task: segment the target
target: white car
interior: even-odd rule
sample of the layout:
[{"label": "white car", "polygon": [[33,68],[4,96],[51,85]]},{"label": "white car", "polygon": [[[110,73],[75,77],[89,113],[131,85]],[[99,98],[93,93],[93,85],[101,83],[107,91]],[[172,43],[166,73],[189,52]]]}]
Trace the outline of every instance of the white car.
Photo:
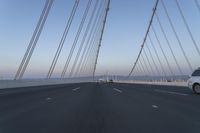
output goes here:
[{"label": "white car", "polygon": [[196,93],[200,94],[200,68],[199,68],[193,72],[189,80],[188,81],[188,87],[194,91]]}]

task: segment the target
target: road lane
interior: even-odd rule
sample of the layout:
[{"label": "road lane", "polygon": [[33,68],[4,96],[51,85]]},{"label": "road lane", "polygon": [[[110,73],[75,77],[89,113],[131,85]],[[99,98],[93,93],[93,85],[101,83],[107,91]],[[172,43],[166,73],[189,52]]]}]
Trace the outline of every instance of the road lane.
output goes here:
[{"label": "road lane", "polygon": [[[199,115],[200,111],[200,97],[191,93],[190,91],[184,88],[157,86],[126,84],[112,84],[83,83],[79,84],[72,84],[38,87],[33,87],[14,89],[7,89],[0,92],[6,94],[0,95],[0,132],[5,133],[58,133],[56,132],[63,133],[121,133],[161,133],[178,133],[176,132],[187,133],[189,132],[196,133],[200,132],[200,119]],[[189,94],[186,96],[157,92],[154,89],[161,91],[170,91],[180,93]]]},{"label": "road lane", "polygon": [[[186,97],[174,95],[155,93],[153,90],[158,87],[158,86],[144,86],[129,84],[123,84],[125,85],[117,84],[110,85],[110,88],[117,87],[123,91],[124,93],[120,96],[124,96],[123,101],[124,103],[128,104],[127,103],[133,104],[126,108],[119,105],[119,107],[123,108],[125,110],[129,110],[133,108],[134,105],[136,109],[137,108],[140,108],[140,112],[136,114],[142,117],[143,111],[146,112],[143,114],[149,114],[144,118],[146,119],[144,123],[139,117],[136,121],[137,116],[127,112],[124,114],[128,114],[126,119],[128,119],[133,115],[132,119],[135,119],[137,127],[142,127],[139,125],[144,125],[148,127],[153,128],[153,132],[157,132],[159,130],[166,130],[161,132],[198,132],[200,121],[199,112],[200,114],[200,109],[199,105],[200,103],[199,96],[193,94],[188,90],[189,97]],[[159,107],[156,114],[151,115],[151,110],[145,107],[149,106],[149,108],[152,104],[156,105]],[[176,91],[185,91],[185,88],[175,88]],[[159,88],[160,89],[168,89],[170,88],[165,88],[165,86],[159,86]],[[156,129],[156,127],[162,127],[165,126],[170,126],[167,128],[160,128]],[[173,87],[169,89],[173,90]],[[120,101],[119,101],[115,103],[120,103]],[[141,104],[137,106],[137,103]],[[135,109],[131,111],[135,112]],[[152,119],[151,116],[155,116]],[[149,122],[147,123],[145,125],[145,122]],[[116,98],[119,99],[123,99],[121,98]],[[123,113],[124,111],[120,112]],[[127,98],[126,102],[125,101]],[[116,109],[119,110],[121,109]]]},{"label": "road lane", "polygon": [[188,94],[184,93],[176,92],[172,91],[160,90],[156,89],[153,91],[157,92],[166,93],[175,95],[188,96]]}]

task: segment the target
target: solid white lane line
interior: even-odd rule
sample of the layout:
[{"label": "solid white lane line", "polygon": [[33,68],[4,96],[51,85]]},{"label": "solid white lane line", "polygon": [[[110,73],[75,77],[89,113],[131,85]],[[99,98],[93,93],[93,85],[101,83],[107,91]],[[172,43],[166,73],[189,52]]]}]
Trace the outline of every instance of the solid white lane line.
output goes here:
[{"label": "solid white lane line", "polygon": [[81,88],[79,87],[75,88],[71,90],[76,91]]},{"label": "solid white lane line", "polygon": [[118,90],[120,89],[113,88],[113,90],[118,91],[116,92],[122,93],[122,90]]},{"label": "solid white lane line", "polygon": [[156,105],[152,105],[153,108],[157,109],[159,107]]},{"label": "solid white lane line", "polygon": [[156,89],[153,91],[158,92],[165,93],[179,95],[184,96],[188,96],[188,94],[176,92],[171,91],[161,90]]}]

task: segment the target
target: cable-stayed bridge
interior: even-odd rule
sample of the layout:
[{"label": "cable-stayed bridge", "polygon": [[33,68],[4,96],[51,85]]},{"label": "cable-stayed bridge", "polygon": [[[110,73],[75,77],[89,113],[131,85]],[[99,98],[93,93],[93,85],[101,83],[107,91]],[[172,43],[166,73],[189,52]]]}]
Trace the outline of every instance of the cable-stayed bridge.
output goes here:
[{"label": "cable-stayed bridge", "polygon": [[[187,80],[193,71],[200,66],[200,40],[199,36],[200,10],[200,0],[194,0],[189,1],[183,0],[151,0],[152,5],[150,15],[147,24],[140,28],[145,31],[139,44],[133,45],[140,48],[136,51],[138,56],[132,56],[126,65],[129,64],[127,72],[122,74],[105,72],[98,72],[99,60],[101,53],[101,47],[105,45],[104,40],[110,19],[110,11],[112,14],[112,6],[119,1],[101,0],[72,0],[67,2],[69,10],[62,27],[57,24],[57,27],[61,29],[62,33],[56,33],[58,37],[57,42],[47,36],[51,32],[45,32],[49,19],[54,12],[56,5],[59,1],[53,0],[45,0],[38,13],[36,24],[32,30],[31,37],[26,47],[16,46],[25,50],[21,59],[16,62],[16,58],[6,61],[16,65],[14,72],[8,76],[8,69],[1,70],[0,81],[0,132],[5,133],[42,132],[40,133],[69,132],[92,132],[113,133],[151,132],[155,133],[164,132],[189,132],[196,133],[200,131],[199,102],[199,96],[191,92],[187,86]],[[49,44],[43,46],[45,50],[42,51],[42,55],[37,55],[37,65],[32,65],[33,55],[37,53],[41,38],[45,38]],[[46,57],[51,60],[47,63],[39,58],[47,53],[52,56]],[[125,59],[124,53],[120,53],[116,59],[120,65],[121,61],[117,58],[121,56]],[[51,47],[51,40],[56,46],[52,51]],[[6,49],[1,49],[2,53],[10,53]],[[38,67],[40,71],[34,71],[34,67]],[[34,76],[38,74],[42,72],[42,76]],[[116,33],[111,36],[117,34],[129,34],[127,33]],[[118,48],[113,47],[112,52]],[[108,56],[113,56],[111,51]],[[1,44],[3,48],[7,44]],[[60,9],[64,5],[59,5]],[[113,60],[108,60],[111,64]],[[1,63],[5,63],[2,59]]]},{"label": "cable-stayed bridge", "polygon": [[[133,57],[129,60],[130,70],[122,75],[130,78],[137,77],[151,77],[160,80],[164,80],[170,78],[190,75],[193,71],[199,67],[198,60],[200,54],[198,32],[194,29],[199,18],[199,2],[195,0],[190,3],[196,14],[197,20],[191,21],[190,14],[187,13],[187,8],[182,6],[184,2],[177,1],[169,2],[161,1],[153,7],[152,14],[148,24],[142,28],[147,30],[140,44],[136,44],[141,47],[141,48],[137,57]],[[52,52],[50,60],[45,66],[47,68],[42,68],[43,76],[37,78],[44,78],[48,79],[53,78],[64,78],[90,76],[95,76],[96,69],[98,62],[98,57],[103,37],[104,29],[106,25],[107,14],[109,9],[108,4],[104,1],[90,1],[83,6],[82,6],[80,1],[76,1],[71,4],[68,16],[65,19],[65,26],[63,29],[61,36],[58,41],[57,47]],[[8,77],[5,71],[0,75],[4,79],[13,79],[17,80],[22,78],[27,79],[24,76],[27,72],[32,73],[32,77],[34,77],[34,72],[30,72],[27,68],[36,67],[31,65],[31,59],[34,52],[37,53],[37,49],[39,39],[45,36],[41,35],[49,33],[43,33],[43,28],[45,28],[45,24],[48,20],[48,16],[55,9],[51,6],[57,2],[51,1],[46,1],[41,13],[39,19],[30,39],[25,52],[23,56],[15,66],[15,70]],[[173,8],[176,8],[175,12],[171,12],[168,4],[173,4]],[[177,27],[177,20],[174,20],[174,14],[178,15],[177,17],[180,27]],[[109,75],[120,75],[118,74],[112,73]],[[46,46],[45,51],[48,51],[48,46]],[[101,75],[105,75],[107,73],[101,73]],[[28,78],[32,78],[30,73]],[[55,71],[59,68],[59,72]],[[82,15],[79,15],[81,11]],[[35,73],[41,73],[40,71]],[[129,78],[125,78],[126,81]],[[75,25],[76,29],[73,26]]]}]

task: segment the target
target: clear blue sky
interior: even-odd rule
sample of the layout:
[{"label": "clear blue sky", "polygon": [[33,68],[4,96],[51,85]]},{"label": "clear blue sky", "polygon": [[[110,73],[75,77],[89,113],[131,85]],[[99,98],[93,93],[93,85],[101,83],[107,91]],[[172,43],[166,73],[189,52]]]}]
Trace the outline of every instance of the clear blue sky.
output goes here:
[{"label": "clear blue sky", "polygon": [[[98,62],[97,74],[106,74],[104,73],[125,75],[129,72],[135,60],[140,48],[152,10],[154,0],[111,0],[111,5],[109,13],[104,36]],[[0,73],[0,77],[8,78],[14,76],[25,51],[42,10],[45,0],[0,0]],[[73,4],[74,0],[55,0],[47,21],[28,68],[25,76],[29,77],[33,76],[40,77],[45,77],[60,39],[67,19]],[[194,48],[189,37],[179,13],[177,10],[174,0],[165,0],[168,9],[185,48],[193,66],[196,67],[200,65],[198,56],[196,52],[192,52]],[[198,45],[200,45],[200,40],[199,36],[200,32],[200,14],[196,8],[193,0],[179,0],[187,20],[191,28]],[[181,65],[186,72],[189,72],[185,62],[175,39],[160,5],[159,4],[158,13],[161,17],[163,25],[164,25],[171,42],[173,43],[173,48],[176,52]],[[64,62],[67,56],[67,54],[63,52],[56,68],[55,73],[59,74],[63,68]],[[74,34],[69,35],[64,47],[65,52],[71,47],[67,44],[72,42]],[[81,0],[81,5],[79,14],[77,15],[77,19],[81,19],[81,10],[86,4],[87,0]],[[156,28],[159,34],[160,28]],[[171,60],[171,63],[174,67],[175,65]],[[157,25],[156,20],[153,24]],[[161,34],[161,40],[164,40]],[[169,52],[169,51],[166,46],[166,51]],[[76,27],[74,25],[73,31]],[[168,57],[173,60],[171,56]],[[176,71],[175,66],[174,70]]]}]

